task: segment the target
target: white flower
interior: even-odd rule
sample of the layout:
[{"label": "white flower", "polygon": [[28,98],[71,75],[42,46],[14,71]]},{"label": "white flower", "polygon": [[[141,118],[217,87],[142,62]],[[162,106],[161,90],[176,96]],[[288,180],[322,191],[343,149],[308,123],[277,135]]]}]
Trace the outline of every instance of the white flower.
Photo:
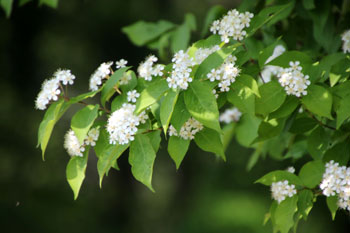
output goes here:
[{"label": "white flower", "polygon": [[198,48],[195,53],[194,58],[195,63],[197,64],[201,64],[208,56],[217,51],[220,50],[220,46],[218,45],[216,45],[210,48]]},{"label": "white flower", "polygon": [[127,85],[132,78],[131,74],[127,72],[125,72],[121,78],[119,83],[121,84],[119,85]]},{"label": "white flower", "polygon": [[178,51],[180,52],[175,53],[172,59],[173,65],[173,69],[170,76],[166,79],[170,88],[175,88],[179,87],[181,89],[186,90],[188,86],[188,83],[192,82],[192,78],[190,76],[191,71],[192,73],[192,69],[191,67],[196,64],[195,63],[191,57],[186,53],[185,54],[183,50]]},{"label": "white flower", "polygon": [[288,172],[289,172],[294,174],[295,172],[295,168],[291,166],[286,169]]},{"label": "white flower", "polygon": [[323,191],[323,195],[327,196],[327,197],[331,196],[338,195],[338,205],[340,208],[350,210],[350,167],[342,166],[332,160],[325,165],[325,170],[322,181],[320,185],[321,190]]},{"label": "white flower", "polygon": [[127,101],[129,102],[136,103],[136,99],[141,95],[135,90],[131,90],[133,91],[128,91],[127,94]]},{"label": "white flower", "polygon": [[224,110],[226,111],[220,115],[219,120],[221,122],[225,122],[227,124],[233,122],[233,121],[238,122],[242,114],[238,109],[234,107],[234,108]]},{"label": "white flower", "polygon": [[294,95],[298,97],[300,97],[304,95],[307,95],[307,88],[310,84],[309,77],[308,75],[305,75],[301,72],[302,68],[299,61],[295,61],[295,62],[292,61],[289,63],[290,67],[288,68],[279,68],[277,75],[278,78],[279,76],[279,80],[278,80],[282,87],[284,87],[287,94],[290,95]]},{"label": "white flower", "polygon": [[98,90],[98,86],[102,84],[102,80],[106,78],[111,72],[111,70],[110,68],[113,64],[113,62],[105,62],[100,65],[95,72],[91,75],[90,80],[89,89],[93,91],[94,91]]},{"label": "white flower", "polygon": [[171,124],[169,127],[168,132],[169,136],[178,136],[185,140],[190,140],[194,139],[195,134],[201,130],[203,129],[203,125],[199,122],[193,118],[192,117],[188,119],[181,128],[179,134],[176,130]]},{"label": "white flower", "polygon": [[107,126],[107,130],[109,134],[109,138],[110,144],[126,144],[134,140],[134,136],[138,130],[137,127],[139,124],[144,122],[148,117],[145,111],[138,116],[134,115],[135,105],[129,104],[123,104],[121,108],[116,111],[112,113],[108,120]]},{"label": "white flower", "polygon": [[59,82],[60,82],[57,78],[53,78],[49,80],[45,80],[42,85],[41,90],[38,95],[35,102],[35,107],[40,110],[45,110],[50,101],[57,101],[59,96],[61,92],[59,88]]},{"label": "white flower", "polygon": [[99,136],[99,131],[98,127],[94,127],[96,128],[91,128],[88,133],[86,137],[85,136],[84,145],[88,145],[95,146]]},{"label": "white flower", "polygon": [[221,40],[226,43],[228,43],[231,37],[235,40],[243,40],[246,35],[246,31],[244,31],[245,28],[250,26],[250,23],[251,19],[254,15],[250,12],[240,13],[237,10],[233,9],[228,12],[221,20],[215,20],[212,24],[210,31],[214,34],[218,34],[221,36]]},{"label": "white flower", "polygon": [[79,141],[74,132],[71,128],[66,134],[65,137],[64,143],[64,147],[67,151],[70,156],[77,156],[82,157],[85,149],[82,145],[80,145]]},{"label": "white flower", "polygon": [[218,86],[222,92],[228,92],[230,89],[230,85],[234,82],[235,82],[236,77],[238,77],[240,72],[239,68],[235,66],[235,61],[238,59],[234,56],[231,55],[227,57],[222,65],[216,69],[212,69],[207,75],[207,76],[211,82],[218,81],[219,81]]},{"label": "white flower", "polygon": [[349,53],[350,51],[350,30],[348,30],[346,31],[342,34],[342,37],[343,43],[342,48],[344,53]]},{"label": "white flower", "polygon": [[126,67],[126,65],[128,62],[128,61],[124,59],[120,59],[120,60],[115,62],[117,70],[118,69]]},{"label": "white flower", "polygon": [[152,76],[161,76],[163,75],[162,71],[164,68],[164,66],[162,65],[158,65],[154,67],[153,68],[153,64],[159,59],[153,55],[151,55],[147,57],[145,61],[140,64],[138,68],[138,73],[140,77],[145,79],[146,81],[150,81],[152,80]]},{"label": "white flower", "polygon": [[272,198],[278,202],[279,203],[281,203],[287,197],[291,197],[295,195],[296,193],[295,185],[291,184],[292,185],[289,185],[287,180],[282,181],[274,182],[271,185]]},{"label": "white flower", "polygon": [[68,85],[66,84],[72,85],[74,82],[75,77],[71,72],[70,70],[63,70],[59,69],[54,73],[54,77],[60,81],[61,81],[63,85]]}]

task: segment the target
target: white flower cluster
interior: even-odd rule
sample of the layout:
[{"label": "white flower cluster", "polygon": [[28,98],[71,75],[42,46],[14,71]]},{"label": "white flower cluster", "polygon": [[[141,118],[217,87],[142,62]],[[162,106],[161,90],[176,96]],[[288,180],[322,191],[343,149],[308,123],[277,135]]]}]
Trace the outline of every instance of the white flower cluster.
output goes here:
[{"label": "white flower cluster", "polygon": [[240,71],[240,69],[239,68],[235,66],[235,62],[237,59],[235,56],[229,55],[221,66],[216,69],[212,69],[207,75],[207,76],[211,82],[218,81],[219,81],[218,87],[220,87],[220,91],[224,92],[228,92],[232,83],[235,82],[235,78],[239,75]]},{"label": "white flower cluster", "polygon": [[233,121],[238,122],[242,114],[236,107],[234,107],[230,109],[227,109],[220,115],[219,120],[221,122],[225,122],[227,124],[233,122]]},{"label": "white flower cluster", "polygon": [[151,55],[147,57],[145,61],[140,64],[138,68],[138,73],[140,77],[145,79],[147,81],[152,81],[152,76],[161,76],[163,75],[164,65],[158,64],[154,66],[153,66],[156,61],[157,63],[158,58],[156,56],[152,55]]},{"label": "white flower cluster", "polygon": [[250,26],[250,22],[254,15],[253,14],[249,12],[241,13],[239,12],[235,9],[228,11],[228,13],[220,20],[218,20],[214,21],[210,29],[210,31],[214,34],[218,33],[221,37],[221,40],[226,43],[228,43],[231,37],[235,40],[243,40],[247,33],[246,34],[245,28]]},{"label": "white flower cluster", "polygon": [[216,45],[210,48],[198,48],[195,53],[194,58],[195,63],[197,64],[201,64],[208,56],[217,51],[220,50],[220,46],[218,45]]},{"label": "white flower cluster", "polygon": [[186,53],[182,50],[181,50],[174,54],[174,55],[172,59],[173,65],[173,69],[171,73],[171,76],[166,79],[170,88],[175,88],[179,87],[181,89],[186,90],[188,87],[188,83],[192,82],[192,78],[190,76],[191,71],[192,73],[192,69],[191,67],[196,64],[195,63],[193,59]]},{"label": "white flower cluster", "polygon": [[191,118],[193,117],[189,118],[181,128],[179,134],[177,131],[171,124],[169,127],[169,128],[168,132],[169,136],[178,136],[185,140],[190,140],[194,139],[195,134],[203,129],[203,125],[199,122],[193,118]]},{"label": "white flower cluster", "polygon": [[[261,73],[262,79],[263,79],[265,83],[270,82],[273,75],[277,75],[277,74],[280,69],[280,67],[279,66],[267,65],[267,67],[266,65]],[[281,45],[277,45],[274,49],[273,53],[272,54],[265,62],[265,64],[266,64],[273,60],[285,52],[287,50]]]},{"label": "white flower cluster", "polygon": [[322,190],[324,195],[328,197],[331,196],[338,195],[338,206],[343,209],[350,211],[350,167],[342,166],[332,160],[326,164],[326,169],[323,175],[323,179],[320,185],[321,190]]},{"label": "white flower cluster", "polygon": [[56,101],[58,100],[58,96],[61,94],[61,90],[59,89],[61,81],[63,85],[68,85],[68,84],[72,85],[74,82],[75,77],[71,72],[70,70],[63,70],[59,69],[54,73],[53,78],[44,81],[42,85],[41,90],[38,95],[35,102],[35,107],[40,110],[45,110],[50,101]]},{"label": "white flower cluster", "polygon": [[128,61],[124,59],[120,59],[120,60],[115,62],[117,70],[118,69],[126,67],[126,65],[128,62]]},{"label": "white flower cluster", "polygon": [[294,175],[295,171],[295,168],[292,166],[289,167],[285,170],[289,172],[289,173],[293,173]]},{"label": "white flower cluster", "polygon": [[307,88],[309,84],[310,86],[309,76],[305,75],[301,72],[302,68],[299,61],[292,62],[292,61],[289,63],[290,67],[288,68],[280,68],[279,72],[278,72],[277,76],[282,87],[284,87],[287,94],[290,95],[294,95],[298,97],[302,96],[303,95],[307,95]]},{"label": "white flower cluster", "polygon": [[282,181],[274,182],[271,185],[272,198],[278,202],[279,203],[281,203],[287,197],[291,197],[296,194],[296,192],[295,185],[291,184],[292,185],[289,185],[287,180]]},{"label": "white flower cluster", "polygon": [[345,31],[342,35],[343,44],[342,47],[344,53],[346,53],[350,52],[350,30],[346,30],[348,31]]},{"label": "white flower cluster", "polygon": [[88,145],[95,146],[99,136],[99,131],[98,127],[96,127],[90,129],[86,137],[85,137],[83,145],[81,145],[73,130],[71,129],[66,133],[64,143],[64,147],[67,151],[70,156],[77,156],[82,157],[85,150],[85,146]]},{"label": "white flower cluster", "polygon": [[127,94],[127,101],[129,102],[136,103],[137,98],[141,95],[135,90],[131,90],[133,91],[128,91]]},{"label": "white flower cluster", "polygon": [[91,76],[90,79],[89,88],[91,91],[95,91],[98,90],[98,86],[102,84],[102,80],[106,78],[111,72],[111,67],[113,64],[113,62],[104,62],[106,63],[102,63]]},{"label": "white flower cluster", "polygon": [[134,140],[134,136],[138,130],[137,127],[140,123],[145,123],[149,116],[144,112],[137,116],[133,113],[136,107],[135,105],[129,104],[123,104],[121,108],[112,113],[108,120],[107,126],[107,130],[109,134],[109,140],[110,144],[126,144]]}]

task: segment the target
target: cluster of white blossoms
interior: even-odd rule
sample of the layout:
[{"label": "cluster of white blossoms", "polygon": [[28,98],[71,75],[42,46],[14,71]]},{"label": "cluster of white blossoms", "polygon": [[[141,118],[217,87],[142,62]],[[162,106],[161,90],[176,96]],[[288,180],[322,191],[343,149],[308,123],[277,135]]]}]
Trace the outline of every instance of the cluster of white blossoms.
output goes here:
[{"label": "cluster of white blossoms", "polygon": [[152,76],[161,76],[163,75],[164,65],[160,64],[158,64],[154,66],[154,63],[157,62],[158,58],[156,56],[152,55],[151,55],[147,57],[145,61],[140,64],[138,68],[138,73],[140,77],[145,79],[147,81],[152,81]]},{"label": "cluster of white blossoms", "polygon": [[222,92],[228,92],[230,89],[230,85],[234,82],[235,82],[236,77],[240,74],[240,69],[234,65],[237,59],[235,56],[229,55],[221,66],[216,69],[212,69],[207,75],[207,76],[211,82],[218,81],[219,81],[218,86]]},{"label": "cluster of white blossoms", "polygon": [[129,102],[136,103],[137,98],[141,96],[140,95],[136,90],[130,90],[132,91],[128,91],[127,94],[127,101]]},{"label": "cluster of white blossoms", "polygon": [[40,110],[45,110],[50,101],[57,101],[58,97],[61,93],[60,86],[60,82],[64,85],[68,85],[68,84],[72,85],[74,82],[75,77],[71,72],[70,70],[63,70],[59,69],[54,73],[53,78],[44,81],[42,85],[41,90],[38,95],[35,102],[35,107]]},{"label": "cluster of white blossoms", "polygon": [[192,73],[192,69],[191,67],[195,65],[194,59],[192,58],[186,53],[182,50],[181,50],[174,54],[174,55],[172,59],[173,65],[172,67],[173,69],[170,76],[165,80],[168,82],[168,86],[171,88],[175,88],[179,87],[181,89],[185,90],[187,89],[189,84],[193,80],[190,76],[191,71]]},{"label": "cluster of white blossoms", "polygon": [[289,185],[287,180],[282,181],[274,182],[271,185],[272,198],[278,202],[279,203],[281,203],[287,197],[291,197],[296,194],[296,192],[295,185],[291,184],[292,185]]},{"label": "cluster of white blossoms", "polygon": [[289,167],[285,170],[289,172],[289,173],[293,173],[294,175],[295,171],[295,168],[292,166]]},{"label": "cluster of white blossoms", "polygon": [[233,122],[233,121],[238,122],[242,114],[236,107],[234,107],[230,109],[227,109],[220,115],[219,120],[221,122],[225,122],[227,124]]},{"label": "cluster of white blossoms", "polygon": [[307,95],[307,88],[309,84],[310,86],[309,76],[305,75],[301,72],[302,68],[299,61],[292,62],[292,61],[289,63],[290,67],[286,68],[280,68],[280,69],[277,74],[278,80],[282,87],[284,87],[287,94],[290,95],[294,95],[298,97],[300,97],[303,95]]},{"label": "cluster of white blossoms", "polygon": [[96,127],[90,129],[84,140],[84,143],[81,145],[73,130],[71,129],[66,133],[64,143],[64,147],[67,151],[70,156],[77,156],[82,157],[85,150],[85,146],[88,145],[95,146],[99,136],[99,131],[98,127]]},{"label": "cluster of white blossoms", "polygon": [[245,28],[250,26],[250,22],[254,15],[253,14],[249,12],[241,13],[239,12],[235,9],[228,11],[228,13],[220,20],[218,20],[214,21],[210,29],[210,31],[214,34],[218,34],[221,36],[221,40],[226,43],[228,43],[231,37],[235,40],[243,40],[247,33],[246,34]]},{"label": "cluster of white blossoms", "polygon": [[95,91],[98,90],[98,86],[102,84],[102,80],[106,78],[111,72],[111,67],[113,64],[113,62],[104,62],[99,66],[91,76],[90,79],[89,84],[89,88],[91,91]]},{"label": "cluster of white blossoms", "polygon": [[203,125],[199,122],[193,118],[192,117],[188,119],[181,128],[179,134],[177,131],[171,124],[169,127],[168,132],[169,136],[178,136],[185,140],[190,140],[194,139],[195,134],[203,129]]},{"label": "cluster of white blossoms", "polygon": [[[272,65],[267,65],[267,67],[266,65],[261,73],[262,79],[263,79],[265,83],[270,82],[273,75],[277,75],[277,74],[281,67]],[[272,54],[265,62],[265,64],[267,64],[285,52],[287,50],[281,45],[277,45],[274,49],[274,50]]]},{"label": "cluster of white blossoms", "polygon": [[350,30],[345,31],[342,35],[342,39],[343,43],[342,48],[344,53],[346,53],[350,52]]},{"label": "cluster of white blossoms", "polygon": [[325,165],[326,169],[323,175],[323,179],[320,185],[321,190],[322,190],[324,195],[328,197],[331,196],[338,195],[338,206],[343,209],[350,211],[350,167],[342,166],[332,160]]},{"label": "cluster of white blossoms", "polygon": [[216,45],[210,48],[198,48],[195,53],[194,58],[194,62],[197,64],[201,64],[208,56],[217,51],[220,50],[220,46],[218,45]]},{"label": "cluster of white blossoms", "polygon": [[110,144],[126,144],[134,140],[134,136],[138,130],[137,126],[141,123],[145,123],[148,118],[147,112],[142,112],[139,116],[134,115],[134,111],[136,107],[135,105],[129,104],[124,103],[121,108],[112,113],[108,120],[107,126],[107,130],[109,134],[109,140]]}]

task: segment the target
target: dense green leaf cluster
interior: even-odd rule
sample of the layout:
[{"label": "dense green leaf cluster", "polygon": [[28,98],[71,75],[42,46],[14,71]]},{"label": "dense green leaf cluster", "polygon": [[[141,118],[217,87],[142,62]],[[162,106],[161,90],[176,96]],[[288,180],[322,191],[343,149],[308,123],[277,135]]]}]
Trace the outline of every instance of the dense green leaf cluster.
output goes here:
[{"label": "dense green leaf cluster", "polygon": [[[191,116],[205,127],[195,135],[194,142],[201,149],[212,153],[225,160],[225,149],[233,138],[243,146],[255,149],[246,168],[252,169],[260,157],[269,156],[277,160],[290,159],[294,161],[302,158],[308,161],[296,175],[284,170],[273,171],[256,181],[268,186],[275,182],[286,180],[296,187],[297,194],[279,203],[273,202],[266,220],[271,220],[275,231],[286,233],[302,219],[306,220],[315,202],[322,192],[319,188],[326,162],[333,160],[343,165],[348,163],[350,156],[349,142],[350,138],[350,57],[339,51],[341,46],[340,35],[347,27],[345,19],[349,17],[347,5],[325,1],[316,2],[312,0],[296,1],[269,1],[244,1],[238,10],[251,10],[255,15],[247,29],[247,36],[244,40],[221,43],[220,36],[212,35],[189,45],[191,34],[197,28],[194,16],[188,13],[182,24],[178,25],[162,20],[155,23],[141,21],[122,29],[136,46],[146,46],[157,51],[162,59],[168,59],[167,47],[172,53],[184,49],[193,58],[198,49],[219,45],[220,49],[210,55],[201,63],[193,67],[191,74],[193,81],[189,83],[188,90],[170,89],[166,80],[172,68],[172,62],[166,66],[162,77],[156,77],[149,82],[137,77],[136,73],[128,67],[122,68],[112,74],[99,90],[71,98],[64,96],[50,105],[39,128],[38,143],[41,147],[43,156],[54,126],[71,105],[80,103],[87,105],[72,116],[71,127],[81,142],[92,126],[100,126],[101,133],[94,149],[98,159],[97,168],[100,178],[100,184],[111,168],[119,169],[117,163],[118,158],[128,149],[132,175],[154,192],[152,181],[153,166],[162,140],[167,142],[167,149],[178,170],[185,156],[191,142],[180,137],[166,135],[170,124],[178,131]],[[109,144],[109,135],[105,128],[106,122],[109,115],[120,108],[127,98],[126,93],[134,88],[141,94],[136,103],[135,115],[146,110],[149,117],[146,123],[140,125],[133,141],[126,145]],[[307,87],[307,94],[300,97],[288,95],[275,76],[268,82],[262,78],[262,72],[267,65],[285,68],[293,61],[299,61],[304,73],[310,77],[311,84]],[[230,87],[229,92],[220,92],[217,99],[213,93],[218,83],[208,81],[207,75],[211,70],[220,66],[229,55],[236,56],[241,73]],[[85,173],[89,152],[88,147],[82,157],[72,157],[67,166],[67,179],[77,198]],[[219,122],[220,110],[233,105],[243,113],[239,121],[224,125]],[[200,34],[205,37],[212,21],[221,17],[227,11],[218,5],[209,11]],[[286,52],[267,62],[277,45],[282,45],[288,48]],[[337,208],[337,197],[326,198],[334,219]],[[84,102],[100,93],[100,104],[91,105]],[[120,85],[119,81],[124,74],[130,75],[131,79],[128,85]],[[337,13],[333,13],[329,9],[336,9]],[[300,23],[306,26],[300,29]]]}]

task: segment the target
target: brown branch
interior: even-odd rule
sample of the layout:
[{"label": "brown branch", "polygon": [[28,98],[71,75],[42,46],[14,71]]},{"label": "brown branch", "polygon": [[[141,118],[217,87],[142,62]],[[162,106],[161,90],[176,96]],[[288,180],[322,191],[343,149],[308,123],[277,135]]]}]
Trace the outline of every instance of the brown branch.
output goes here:
[{"label": "brown branch", "polygon": [[320,125],[324,127],[332,130],[336,130],[337,129],[333,127],[325,124],[323,122],[316,118],[316,116],[311,113],[307,108],[304,107],[306,106],[303,106],[306,112]]}]

